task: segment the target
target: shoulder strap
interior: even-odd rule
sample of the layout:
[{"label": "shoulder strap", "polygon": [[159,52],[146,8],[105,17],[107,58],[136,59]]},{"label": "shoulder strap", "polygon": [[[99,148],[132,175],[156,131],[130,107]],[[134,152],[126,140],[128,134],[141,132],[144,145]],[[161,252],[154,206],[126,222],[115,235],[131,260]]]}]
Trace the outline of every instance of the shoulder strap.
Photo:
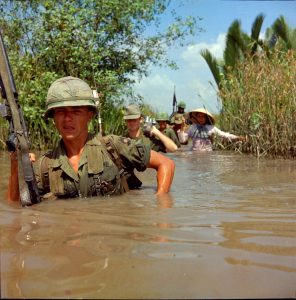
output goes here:
[{"label": "shoulder strap", "polygon": [[[119,170],[119,173],[122,185],[126,193],[127,192],[129,191],[129,189],[126,178],[124,174],[124,170],[122,166],[122,162],[114,144],[113,143],[110,138],[100,138],[101,141],[103,145],[105,145],[106,149],[108,152],[112,160],[115,164]],[[48,152],[40,158],[40,169],[42,185],[44,189],[44,191],[49,192],[50,190],[49,173],[48,168],[49,170],[50,152]]]},{"label": "shoulder strap", "polygon": [[49,173],[49,166],[50,156],[49,158],[50,152],[46,152],[40,159],[40,163],[39,163],[41,178],[42,185],[45,192],[46,193],[50,191]]},{"label": "shoulder strap", "polygon": [[117,150],[111,138],[105,137],[100,139],[103,145],[105,145],[108,152],[112,160],[118,168],[119,169],[119,173],[122,185],[125,191],[126,192],[130,191],[129,190],[128,184],[124,173],[124,169],[122,166],[122,162]]}]

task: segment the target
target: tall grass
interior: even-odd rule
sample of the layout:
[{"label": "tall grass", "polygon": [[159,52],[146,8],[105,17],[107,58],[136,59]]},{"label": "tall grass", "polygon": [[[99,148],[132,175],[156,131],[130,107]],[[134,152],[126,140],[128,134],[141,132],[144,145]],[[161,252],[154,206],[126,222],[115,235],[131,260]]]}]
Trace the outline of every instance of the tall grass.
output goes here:
[{"label": "tall grass", "polygon": [[281,157],[288,158],[296,156],[296,57],[296,52],[290,51],[283,53],[278,50],[268,56],[263,52],[254,57],[250,57],[243,63],[234,70],[228,70],[227,76],[223,79],[219,93],[223,103],[223,109],[220,119],[220,127],[224,130],[248,136],[248,141],[242,145],[242,151],[252,153],[259,157],[264,156]]}]

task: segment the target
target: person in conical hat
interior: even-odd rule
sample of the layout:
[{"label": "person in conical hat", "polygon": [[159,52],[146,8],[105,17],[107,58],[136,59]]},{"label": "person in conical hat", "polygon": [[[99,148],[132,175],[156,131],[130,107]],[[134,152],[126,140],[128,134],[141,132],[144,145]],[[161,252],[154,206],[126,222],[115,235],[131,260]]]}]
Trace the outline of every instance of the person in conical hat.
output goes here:
[{"label": "person in conical hat", "polygon": [[207,109],[203,108],[199,108],[191,110],[183,116],[192,123],[188,131],[188,135],[192,140],[192,150],[197,151],[213,151],[213,139],[216,135],[227,139],[231,141],[244,141],[245,137],[232,134],[221,130],[215,126],[215,118]]},{"label": "person in conical hat", "polygon": [[197,122],[197,114],[200,113],[204,114],[206,117],[206,124],[210,125],[214,125],[215,123],[215,119],[213,115],[207,110],[204,108],[199,108],[192,110],[185,114],[184,113],[184,117],[190,121],[193,124]]}]

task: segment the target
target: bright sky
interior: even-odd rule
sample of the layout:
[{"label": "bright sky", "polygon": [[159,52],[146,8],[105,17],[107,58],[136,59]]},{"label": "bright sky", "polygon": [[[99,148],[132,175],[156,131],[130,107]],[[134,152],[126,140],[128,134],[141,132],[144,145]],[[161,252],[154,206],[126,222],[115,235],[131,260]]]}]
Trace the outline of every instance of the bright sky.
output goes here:
[{"label": "bright sky", "polygon": [[[189,15],[203,18],[203,20],[198,22],[199,27],[203,28],[205,32],[199,33],[193,38],[189,39],[195,42],[189,46],[172,50],[169,51],[169,58],[173,59],[178,64],[179,70],[171,70],[167,68],[152,67],[149,76],[141,80],[141,82],[136,84],[135,90],[143,96],[146,103],[148,103],[160,112],[172,113],[172,105],[174,86],[175,86],[177,101],[186,101],[186,111],[200,107],[204,107],[213,113],[218,113],[221,107],[216,95],[216,85],[213,77],[205,61],[200,54],[200,50],[206,48],[217,58],[222,58],[225,42],[225,37],[229,27],[235,19],[240,19],[243,32],[250,34],[252,25],[256,17],[262,12],[265,16],[261,33],[265,33],[266,28],[270,27],[279,16],[283,15],[288,25],[294,29],[296,26],[296,0],[287,1],[283,0],[273,1],[263,0],[259,1],[241,0],[185,0],[183,7],[179,8],[180,0],[172,0],[171,8],[176,8],[179,14],[184,17]],[[163,25],[168,22],[167,16],[162,16]]]}]

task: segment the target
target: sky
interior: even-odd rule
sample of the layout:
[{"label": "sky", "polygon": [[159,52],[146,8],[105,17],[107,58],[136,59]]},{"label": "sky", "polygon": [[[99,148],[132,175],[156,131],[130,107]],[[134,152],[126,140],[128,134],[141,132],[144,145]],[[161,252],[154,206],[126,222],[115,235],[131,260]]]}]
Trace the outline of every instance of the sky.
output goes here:
[{"label": "sky", "polygon": [[[179,15],[185,17],[189,15],[203,19],[196,24],[203,28],[203,32],[197,34],[193,37],[190,37],[191,44],[184,47],[177,47],[168,51],[168,57],[176,62],[178,66],[178,70],[174,70],[164,67],[150,67],[148,76],[136,83],[134,87],[135,91],[143,96],[144,102],[149,104],[159,112],[166,112],[171,115],[173,108],[173,95],[175,90],[177,101],[183,101],[187,104],[185,111],[189,111],[199,107],[204,107],[212,113],[217,114],[221,108],[221,103],[217,96],[217,87],[207,64],[200,54],[201,49],[208,49],[218,59],[223,57],[223,52],[225,45],[225,39],[228,29],[232,22],[236,19],[240,20],[242,30],[250,35],[252,25],[256,17],[262,12],[265,16],[261,32],[264,35],[266,29],[272,25],[276,19],[282,15],[290,27],[296,28],[296,0],[277,0],[279,1],[259,0],[185,0],[180,8],[180,0],[172,0],[169,9],[176,9]],[[163,27],[170,22],[168,15],[161,16],[161,23]]]}]

